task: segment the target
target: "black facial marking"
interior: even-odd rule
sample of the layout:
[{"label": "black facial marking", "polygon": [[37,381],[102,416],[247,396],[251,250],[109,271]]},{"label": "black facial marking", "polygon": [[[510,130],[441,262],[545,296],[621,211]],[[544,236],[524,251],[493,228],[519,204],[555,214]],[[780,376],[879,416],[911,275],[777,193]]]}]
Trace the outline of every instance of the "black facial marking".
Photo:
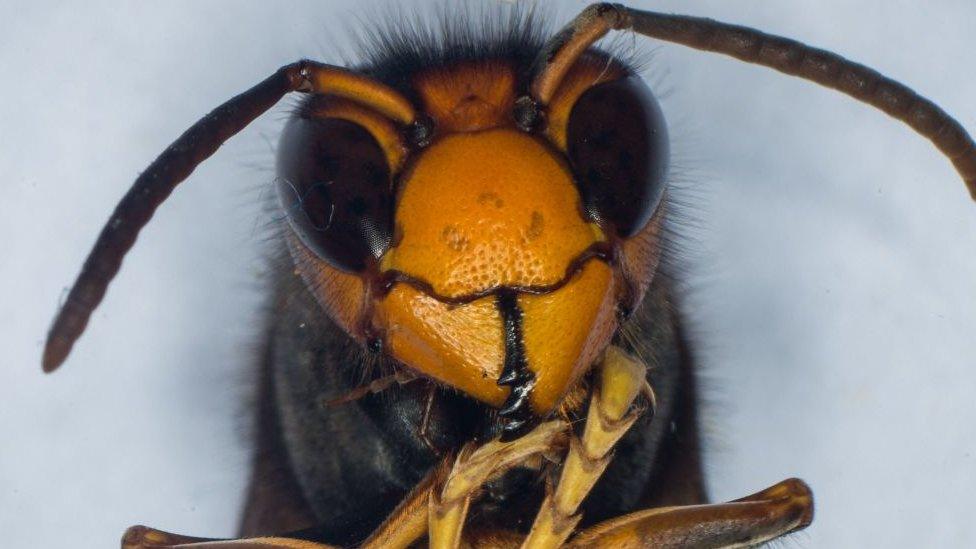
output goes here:
[{"label": "black facial marking", "polygon": [[525,354],[522,326],[523,319],[522,312],[517,302],[517,292],[510,290],[500,290],[497,295],[496,305],[503,318],[505,353],[503,372],[496,383],[501,386],[509,386],[512,390],[498,414],[503,421],[503,439],[513,439],[523,434],[531,425],[532,415],[528,405],[528,398],[536,382],[535,374],[529,369]]},{"label": "black facial marking", "polygon": [[434,122],[428,115],[421,115],[411,124],[406,129],[407,142],[414,148],[422,148],[428,146],[432,140],[434,135]]},{"label": "black facial marking", "polygon": [[542,129],[545,121],[545,113],[541,106],[530,96],[522,96],[516,100],[513,113],[514,120],[518,128],[526,132],[532,132]]},{"label": "black facial marking", "polygon": [[367,341],[367,348],[371,353],[375,354],[379,354],[383,349],[383,340],[378,337],[370,337]]}]

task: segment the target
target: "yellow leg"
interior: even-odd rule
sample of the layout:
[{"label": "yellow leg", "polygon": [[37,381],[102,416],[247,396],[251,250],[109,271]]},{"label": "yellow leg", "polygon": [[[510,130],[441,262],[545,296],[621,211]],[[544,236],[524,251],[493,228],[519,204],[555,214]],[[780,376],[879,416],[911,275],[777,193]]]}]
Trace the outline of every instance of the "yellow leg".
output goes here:
[{"label": "yellow leg", "polygon": [[639,417],[641,410],[630,410],[635,398],[646,386],[646,367],[618,348],[611,346],[607,351],[601,364],[599,389],[593,392],[582,439],[573,438],[555,491],[547,496],[528,536],[522,545],[523,549],[546,549],[560,547],[573,532],[580,518],[576,511],[610,462],[612,448]]},{"label": "yellow leg", "polygon": [[510,442],[492,441],[474,450],[469,444],[460,452],[451,469],[445,476],[443,482],[434,484],[443,486],[430,492],[428,517],[430,545],[431,549],[453,549],[459,546],[465,517],[473,495],[479,491],[485,482],[536,455],[547,453],[560,446],[568,429],[566,422],[556,420],[542,424],[524,436]]},{"label": "yellow leg", "polygon": [[122,549],[338,549],[333,546],[302,540],[273,537],[227,540],[197,538],[169,533],[142,526],[133,526],[127,530],[123,537],[121,545]]},{"label": "yellow leg", "polygon": [[691,547],[698,548],[719,548],[726,549],[755,546],[803,528],[811,523],[813,516],[813,496],[808,486],[800,479],[789,479],[772,487],[742,499],[722,504],[659,508],[634,513],[606,521],[576,535],[568,544],[569,548],[674,549]]}]

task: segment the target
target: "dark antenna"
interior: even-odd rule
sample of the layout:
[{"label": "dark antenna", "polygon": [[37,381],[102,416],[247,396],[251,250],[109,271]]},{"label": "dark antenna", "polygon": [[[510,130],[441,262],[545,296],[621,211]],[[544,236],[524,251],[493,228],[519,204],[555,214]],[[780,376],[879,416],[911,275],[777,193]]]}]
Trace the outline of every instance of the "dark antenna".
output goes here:
[{"label": "dark antenna", "polygon": [[639,34],[697,49],[725,54],[746,62],[766,66],[792,76],[796,76],[836,90],[875,107],[904,122],[930,141],[951,161],[976,201],[976,144],[960,123],[931,101],[921,96],[906,86],[882,75],[874,70],[830,52],[808,46],[799,42],[746,27],[731,25],[704,18],[664,14],[632,9],[616,4],[594,4],[587,8],[548,42],[537,60],[531,94],[537,104],[547,105],[566,73],[583,51],[611,30],[632,30]]},{"label": "dark antenna", "polygon": [[101,232],[80,273],[49,330],[42,361],[44,372],[51,372],[64,362],[75,342],[85,329],[91,314],[104,297],[108,285],[118,272],[124,257],[134,244],[140,231],[177,185],[186,179],[199,164],[211,156],[228,139],[236,134],[290,92],[318,93],[342,96],[364,104],[405,125],[413,122],[415,114],[412,104],[394,90],[378,82],[343,68],[306,61],[301,61],[281,68],[265,80],[216,108],[193,125],[165,150],[137,179],[119,203]]}]

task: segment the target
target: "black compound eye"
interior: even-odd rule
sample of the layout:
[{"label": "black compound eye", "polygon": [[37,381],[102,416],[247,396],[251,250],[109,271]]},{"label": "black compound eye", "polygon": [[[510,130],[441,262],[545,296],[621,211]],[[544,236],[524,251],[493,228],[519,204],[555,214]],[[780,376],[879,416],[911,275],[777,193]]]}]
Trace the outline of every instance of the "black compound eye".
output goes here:
[{"label": "black compound eye", "polygon": [[290,121],[282,135],[279,149],[277,186],[280,200],[291,226],[303,243],[320,257],[336,268],[349,272],[361,272],[372,258],[378,258],[389,246],[392,234],[393,197],[390,168],[382,148],[368,131],[359,125],[342,119],[310,119],[298,117]]},{"label": "black compound eye", "polygon": [[612,225],[619,237],[631,237],[644,228],[658,206],[664,191],[669,159],[669,145],[666,122],[656,99],[640,78],[632,76],[596,85],[582,94],[573,107],[567,130],[567,151],[587,213],[594,220]]}]

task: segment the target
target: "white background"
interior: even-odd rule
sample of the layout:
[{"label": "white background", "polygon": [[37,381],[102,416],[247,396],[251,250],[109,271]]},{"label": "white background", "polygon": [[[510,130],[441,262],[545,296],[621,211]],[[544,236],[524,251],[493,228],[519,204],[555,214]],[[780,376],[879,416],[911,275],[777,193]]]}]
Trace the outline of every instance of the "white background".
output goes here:
[{"label": "white background", "polygon": [[[73,280],[101,225],[138,172],[200,115],[289,62],[305,56],[338,62],[331,48],[363,12],[362,2],[289,2],[285,7],[219,2],[7,2],[0,4],[0,364],[0,538],[3,547],[114,547],[126,526],[139,523],[195,535],[232,535],[248,470],[246,424],[249,370],[261,327],[262,251],[266,220],[258,205],[270,182],[271,147],[284,114],[279,108],[231,141],[164,205],[142,236],[67,364],[50,377],[40,372],[41,342],[64,289]],[[948,162],[907,128],[832,91],[717,56],[657,44],[651,73],[673,91],[663,103],[673,128],[678,163],[701,226],[692,249],[691,294],[687,302],[703,357],[710,480],[714,499],[738,498],[792,475],[807,479],[817,495],[817,519],[795,542],[808,547],[976,547],[972,494],[976,487],[976,337],[976,210]],[[902,79],[976,130],[976,84],[971,53],[976,49],[976,4],[968,0],[919,1],[634,1],[635,6],[700,15],[757,27],[826,47]],[[583,2],[563,2],[563,21]]]}]

